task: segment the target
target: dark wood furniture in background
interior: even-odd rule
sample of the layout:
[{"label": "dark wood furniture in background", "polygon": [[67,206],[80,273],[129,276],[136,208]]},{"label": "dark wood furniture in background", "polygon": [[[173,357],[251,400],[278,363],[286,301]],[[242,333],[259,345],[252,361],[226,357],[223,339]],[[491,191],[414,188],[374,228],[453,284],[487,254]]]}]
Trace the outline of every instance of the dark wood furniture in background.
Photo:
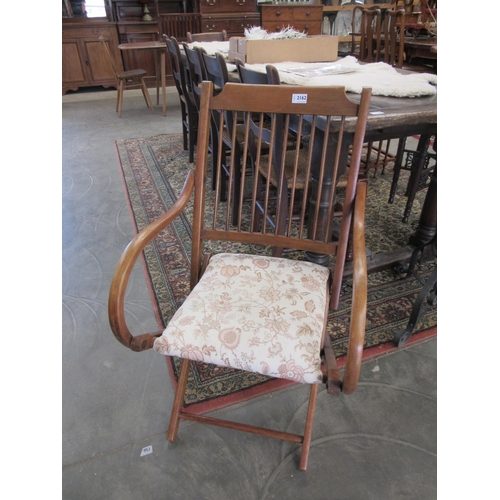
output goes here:
[{"label": "dark wood furniture in background", "polygon": [[201,15],[198,13],[171,13],[169,14],[160,14],[159,19],[161,33],[169,37],[174,37],[180,42],[187,41],[188,33],[197,33],[201,31]]},{"label": "dark wood furniture in background", "polygon": [[96,86],[113,87],[117,86],[114,72],[107,59],[99,39],[102,35],[108,40],[110,51],[123,72],[123,67],[120,52],[118,48],[118,39],[115,23],[109,22],[105,19],[77,18],[63,19],[62,34],[62,94],[70,90],[76,90],[81,87]]},{"label": "dark wood furniture in background", "polygon": [[194,7],[194,12],[201,12],[201,32],[219,32],[225,30],[228,36],[243,36],[245,28],[260,25],[260,15],[257,9],[257,0],[195,0]]},{"label": "dark wood furniture in background", "polygon": [[261,14],[261,27],[269,32],[278,32],[287,27],[290,26],[299,31],[305,32],[309,35],[321,35],[322,31],[323,8],[322,4],[295,4],[261,4],[259,7]]},{"label": "dark wood furniture in background", "polygon": [[[128,50],[121,53],[117,45],[124,44],[162,41],[162,35],[175,36],[180,43],[187,39],[187,31],[193,33],[226,31],[228,37],[244,34],[244,29],[256,25],[260,25],[260,15],[257,8],[257,0],[105,0],[106,18],[87,18],[84,9],[72,8],[73,2],[62,0],[63,12],[63,93],[83,87],[93,86],[116,87],[115,77],[106,60],[104,52],[99,44],[99,39],[101,35],[108,39],[111,52],[123,66],[123,70],[128,71],[140,68],[146,70],[145,80],[148,87],[154,87],[156,83],[156,59],[154,51],[140,50]],[[167,60],[166,73],[167,85],[174,85],[170,64]],[[144,8],[146,4],[151,20],[144,20]],[[81,0],[78,5],[84,4]]]}]

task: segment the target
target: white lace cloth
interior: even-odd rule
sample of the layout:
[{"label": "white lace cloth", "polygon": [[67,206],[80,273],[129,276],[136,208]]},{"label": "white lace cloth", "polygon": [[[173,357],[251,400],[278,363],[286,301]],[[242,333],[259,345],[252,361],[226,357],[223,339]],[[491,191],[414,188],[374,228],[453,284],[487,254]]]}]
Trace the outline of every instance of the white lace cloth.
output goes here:
[{"label": "white lace cloth", "polygon": [[[364,64],[359,64],[356,58],[351,55],[334,62],[321,63],[281,62],[272,64],[278,69],[282,83],[299,85],[322,86],[340,85],[346,87],[346,92],[361,93],[363,87],[371,87],[373,95],[400,97],[418,97],[435,95],[437,91],[437,75],[426,73],[401,74],[393,67],[383,62]],[[265,64],[252,64],[247,67],[265,73]],[[325,69],[324,74],[321,74],[321,69]]]},{"label": "white lace cloth", "polygon": [[253,372],[303,383],[319,383],[322,379],[320,352],[326,319],[328,269],[314,263],[255,255],[225,253],[214,255],[201,279],[174,316],[161,336],[155,340],[154,349],[160,353]]}]

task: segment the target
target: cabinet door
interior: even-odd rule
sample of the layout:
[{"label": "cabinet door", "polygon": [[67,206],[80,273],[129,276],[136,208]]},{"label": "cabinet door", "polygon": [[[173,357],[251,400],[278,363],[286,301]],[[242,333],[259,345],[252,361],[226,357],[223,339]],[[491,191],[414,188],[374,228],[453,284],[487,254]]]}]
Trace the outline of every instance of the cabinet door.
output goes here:
[{"label": "cabinet door", "polygon": [[[107,84],[115,82],[115,74],[106,56],[101,42],[100,42],[94,38],[83,38],[82,43],[84,47],[84,53],[86,57],[85,63],[87,64],[89,74],[90,82],[95,85]],[[109,41],[111,52],[114,53],[111,41]]]},{"label": "cabinet door", "polygon": [[87,83],[88,79],[85,69],[85,64],[81,47],[77,39],[65,39],[62,44],[62,76],[63,92],[70,90],[76,90]]}]

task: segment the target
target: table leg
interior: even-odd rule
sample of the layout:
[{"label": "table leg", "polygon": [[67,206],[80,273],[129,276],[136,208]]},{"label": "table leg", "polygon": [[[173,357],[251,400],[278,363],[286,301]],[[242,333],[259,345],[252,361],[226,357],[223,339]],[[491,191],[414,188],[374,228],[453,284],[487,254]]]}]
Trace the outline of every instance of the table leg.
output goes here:
[{"label": "table leg", "polygon": [[157,103],[155,104],[159,105],[159,95],[160,77],[159,73],[160,61],[160,56],[158,50],[156,51],[155,64],[155,69],[156,89]]},{"label": "table leg", "polygon": [[430,183],[427,191],[417,229],[410,239],[409,244],[417,247],[429,243],[437,233],[437,164],[430,178]]}]

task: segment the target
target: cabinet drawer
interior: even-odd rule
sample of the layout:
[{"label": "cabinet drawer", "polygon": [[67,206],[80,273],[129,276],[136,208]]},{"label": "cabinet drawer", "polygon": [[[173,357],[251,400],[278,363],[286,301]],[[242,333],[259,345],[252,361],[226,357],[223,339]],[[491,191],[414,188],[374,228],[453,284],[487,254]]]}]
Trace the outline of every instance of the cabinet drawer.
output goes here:
[{"label": "cabinet drawer", "polygon": [[306,21],[310,20],[321,21],[322,19],[322,14],[323,10],[322,5],[313,5],[305,7],[295,7],[293,10],[293,17],[294,21]]},{"label": "cabinet drawer", "polygon": [[322,23],[321,21],[316,21],[310,20],[312,21],[293,21],[293,26],[296,30],[307,33],[309,35],[321,35]]},{"label": "cabinet drawer", "polygon": [[216,32],[226,30],[229,37],[234,36],[243,36],[245,28],[249,28],[253,26],[260,26],[260,17],[258,13],[252,12],[243,12],[245,13],[210,15],[202,15],[201,26],[202,31],[208,32],[212,31]]},{"label": "cabinet drawer", "polygon": [[284,22],[290,21],[293,19],[293,15],[294,7],[285,7],[277,6],[275,7],[267,7],[262,10],[262,15],[263,21],[273,21],[278,20]]},{"label": "cabinet drawer", "polygon": [[298,31],[307,33],[309,35],[320,35],[322,25],[321,21],[299,21],[287,22],[283,23],[281,22],[278,21],[274,22],[262,22],[262,28],[269,32],[278,32],[285,28],[289,26],[289,25]]},{"label": "cabinet drawer", "polygon": [[112,32],[110,28],[108,27],[94,26],[96,27],[89,27],[67,28],[62,28],[62,38],[71,38],[94,37],[98,38],[101,36],[110,37]]},{"label": "cabinet drawer", "polygon": [[214,13],[225,13],[248,12],[257,12],[257,0],[200,0],[199,5],[200,12],[203,14]]}]

